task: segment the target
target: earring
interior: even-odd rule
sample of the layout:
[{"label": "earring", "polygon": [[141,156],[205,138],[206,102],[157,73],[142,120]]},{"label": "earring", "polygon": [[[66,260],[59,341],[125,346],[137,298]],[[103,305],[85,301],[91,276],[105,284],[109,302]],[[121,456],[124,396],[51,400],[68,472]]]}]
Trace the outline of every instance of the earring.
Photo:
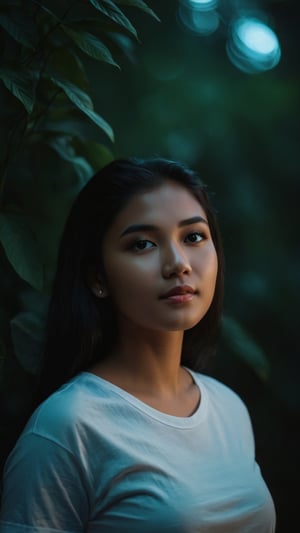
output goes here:
[{"label": "earring", "polygon": [[100,297],[103,295],[103,289],[101,288],[99,288],[98,293]]}]

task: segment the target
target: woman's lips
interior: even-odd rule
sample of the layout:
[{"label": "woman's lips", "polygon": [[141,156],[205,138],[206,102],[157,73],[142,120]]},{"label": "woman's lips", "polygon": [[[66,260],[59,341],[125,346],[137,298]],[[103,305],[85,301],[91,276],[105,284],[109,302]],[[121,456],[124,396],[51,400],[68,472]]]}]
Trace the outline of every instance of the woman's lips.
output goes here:
[{"label": "woman's lips", "polygon": [[167,292],[162,295],[161,298],[162,299],[175,303],[183,303],[189,301],[194,297],[195,291],[192,287],[188,286],[184,285],[186,286],[178,286],[173,288]]}]

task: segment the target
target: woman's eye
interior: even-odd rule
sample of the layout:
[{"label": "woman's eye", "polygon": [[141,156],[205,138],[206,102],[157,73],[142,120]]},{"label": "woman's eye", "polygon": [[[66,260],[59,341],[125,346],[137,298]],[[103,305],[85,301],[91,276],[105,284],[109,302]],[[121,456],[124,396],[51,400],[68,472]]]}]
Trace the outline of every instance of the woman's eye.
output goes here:
[{"label": "woman's eye", "polygon": [[140,251],[144,250],[149,249],[155,246],[153,242],[149,240],[143,239],[139,239],[141,240],[136,240],[132,245],[132,247],[131,247],[133,251]]},{"label": "woman's eye", "polygon": [[201,242],[204,238],[203,234],[199,232],[192,232],[185,238],[185,242],[193,243],[197,243]]}]

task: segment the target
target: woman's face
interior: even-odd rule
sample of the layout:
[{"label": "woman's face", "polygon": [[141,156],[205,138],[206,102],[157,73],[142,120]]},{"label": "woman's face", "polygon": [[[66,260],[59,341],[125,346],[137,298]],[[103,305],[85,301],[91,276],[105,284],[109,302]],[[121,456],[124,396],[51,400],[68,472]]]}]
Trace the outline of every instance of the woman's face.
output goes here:
[{"label": "woman's face", "polygon": [[193,327],[203,318],[210,306],[214,294],[218,265],[217,256],[210,232],[205,212],[197,200],[186,188],[170,180],[166,180],[162,185],[147,192],[135,195],[118,215],[104,237],[102,253],[108,293],[117,309],[119,322],[125,332],[127,326],[141,328],[154,331],[183,331]]}]

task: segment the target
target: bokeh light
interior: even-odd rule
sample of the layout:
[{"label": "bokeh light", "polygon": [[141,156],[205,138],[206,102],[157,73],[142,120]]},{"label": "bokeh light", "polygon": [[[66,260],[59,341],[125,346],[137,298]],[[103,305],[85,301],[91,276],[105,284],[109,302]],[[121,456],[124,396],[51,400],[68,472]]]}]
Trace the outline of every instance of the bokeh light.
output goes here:
[{"label": "bokeh light", "polygon": [[218,0],[185,0],[185,3],[196,9],[201,10],[208,10],[216,8],[218,4]]},{"label": "bokeh light", "polygon": [[265,14],[257,9],[249,11],[240,3],[236,2],[229,5],[225,1],[217,0],[179,0],[178,4],[177,15],[178,22],[187,30],[197,36],[202,37],[208,36],[217,32],[225,36],[227,55],[232,64],[238,69],[249,74],[264,72],[272,69],[279,63],[281,56],[281,49],[278,37],[266,19]]},{"label": "bokeh light", "polygon": [[212,34],[218,29],[220,22],[219,15],[216,9],[218,5],[218,0],[181,0],[178,9],[178,18],[182,25],[194,33],[204,36]]},{"label": "bokeh light", "polygon": [[229,58],[234,65],[241,70],[247,73],[255,73],[269,70],[275,67],[279,62],[281,55],[281,48],[277,37],[275,33],[267,24],[256,18],[244,16],[236,19],[232,24],[229,38],[227,44],[227,53]]}]

